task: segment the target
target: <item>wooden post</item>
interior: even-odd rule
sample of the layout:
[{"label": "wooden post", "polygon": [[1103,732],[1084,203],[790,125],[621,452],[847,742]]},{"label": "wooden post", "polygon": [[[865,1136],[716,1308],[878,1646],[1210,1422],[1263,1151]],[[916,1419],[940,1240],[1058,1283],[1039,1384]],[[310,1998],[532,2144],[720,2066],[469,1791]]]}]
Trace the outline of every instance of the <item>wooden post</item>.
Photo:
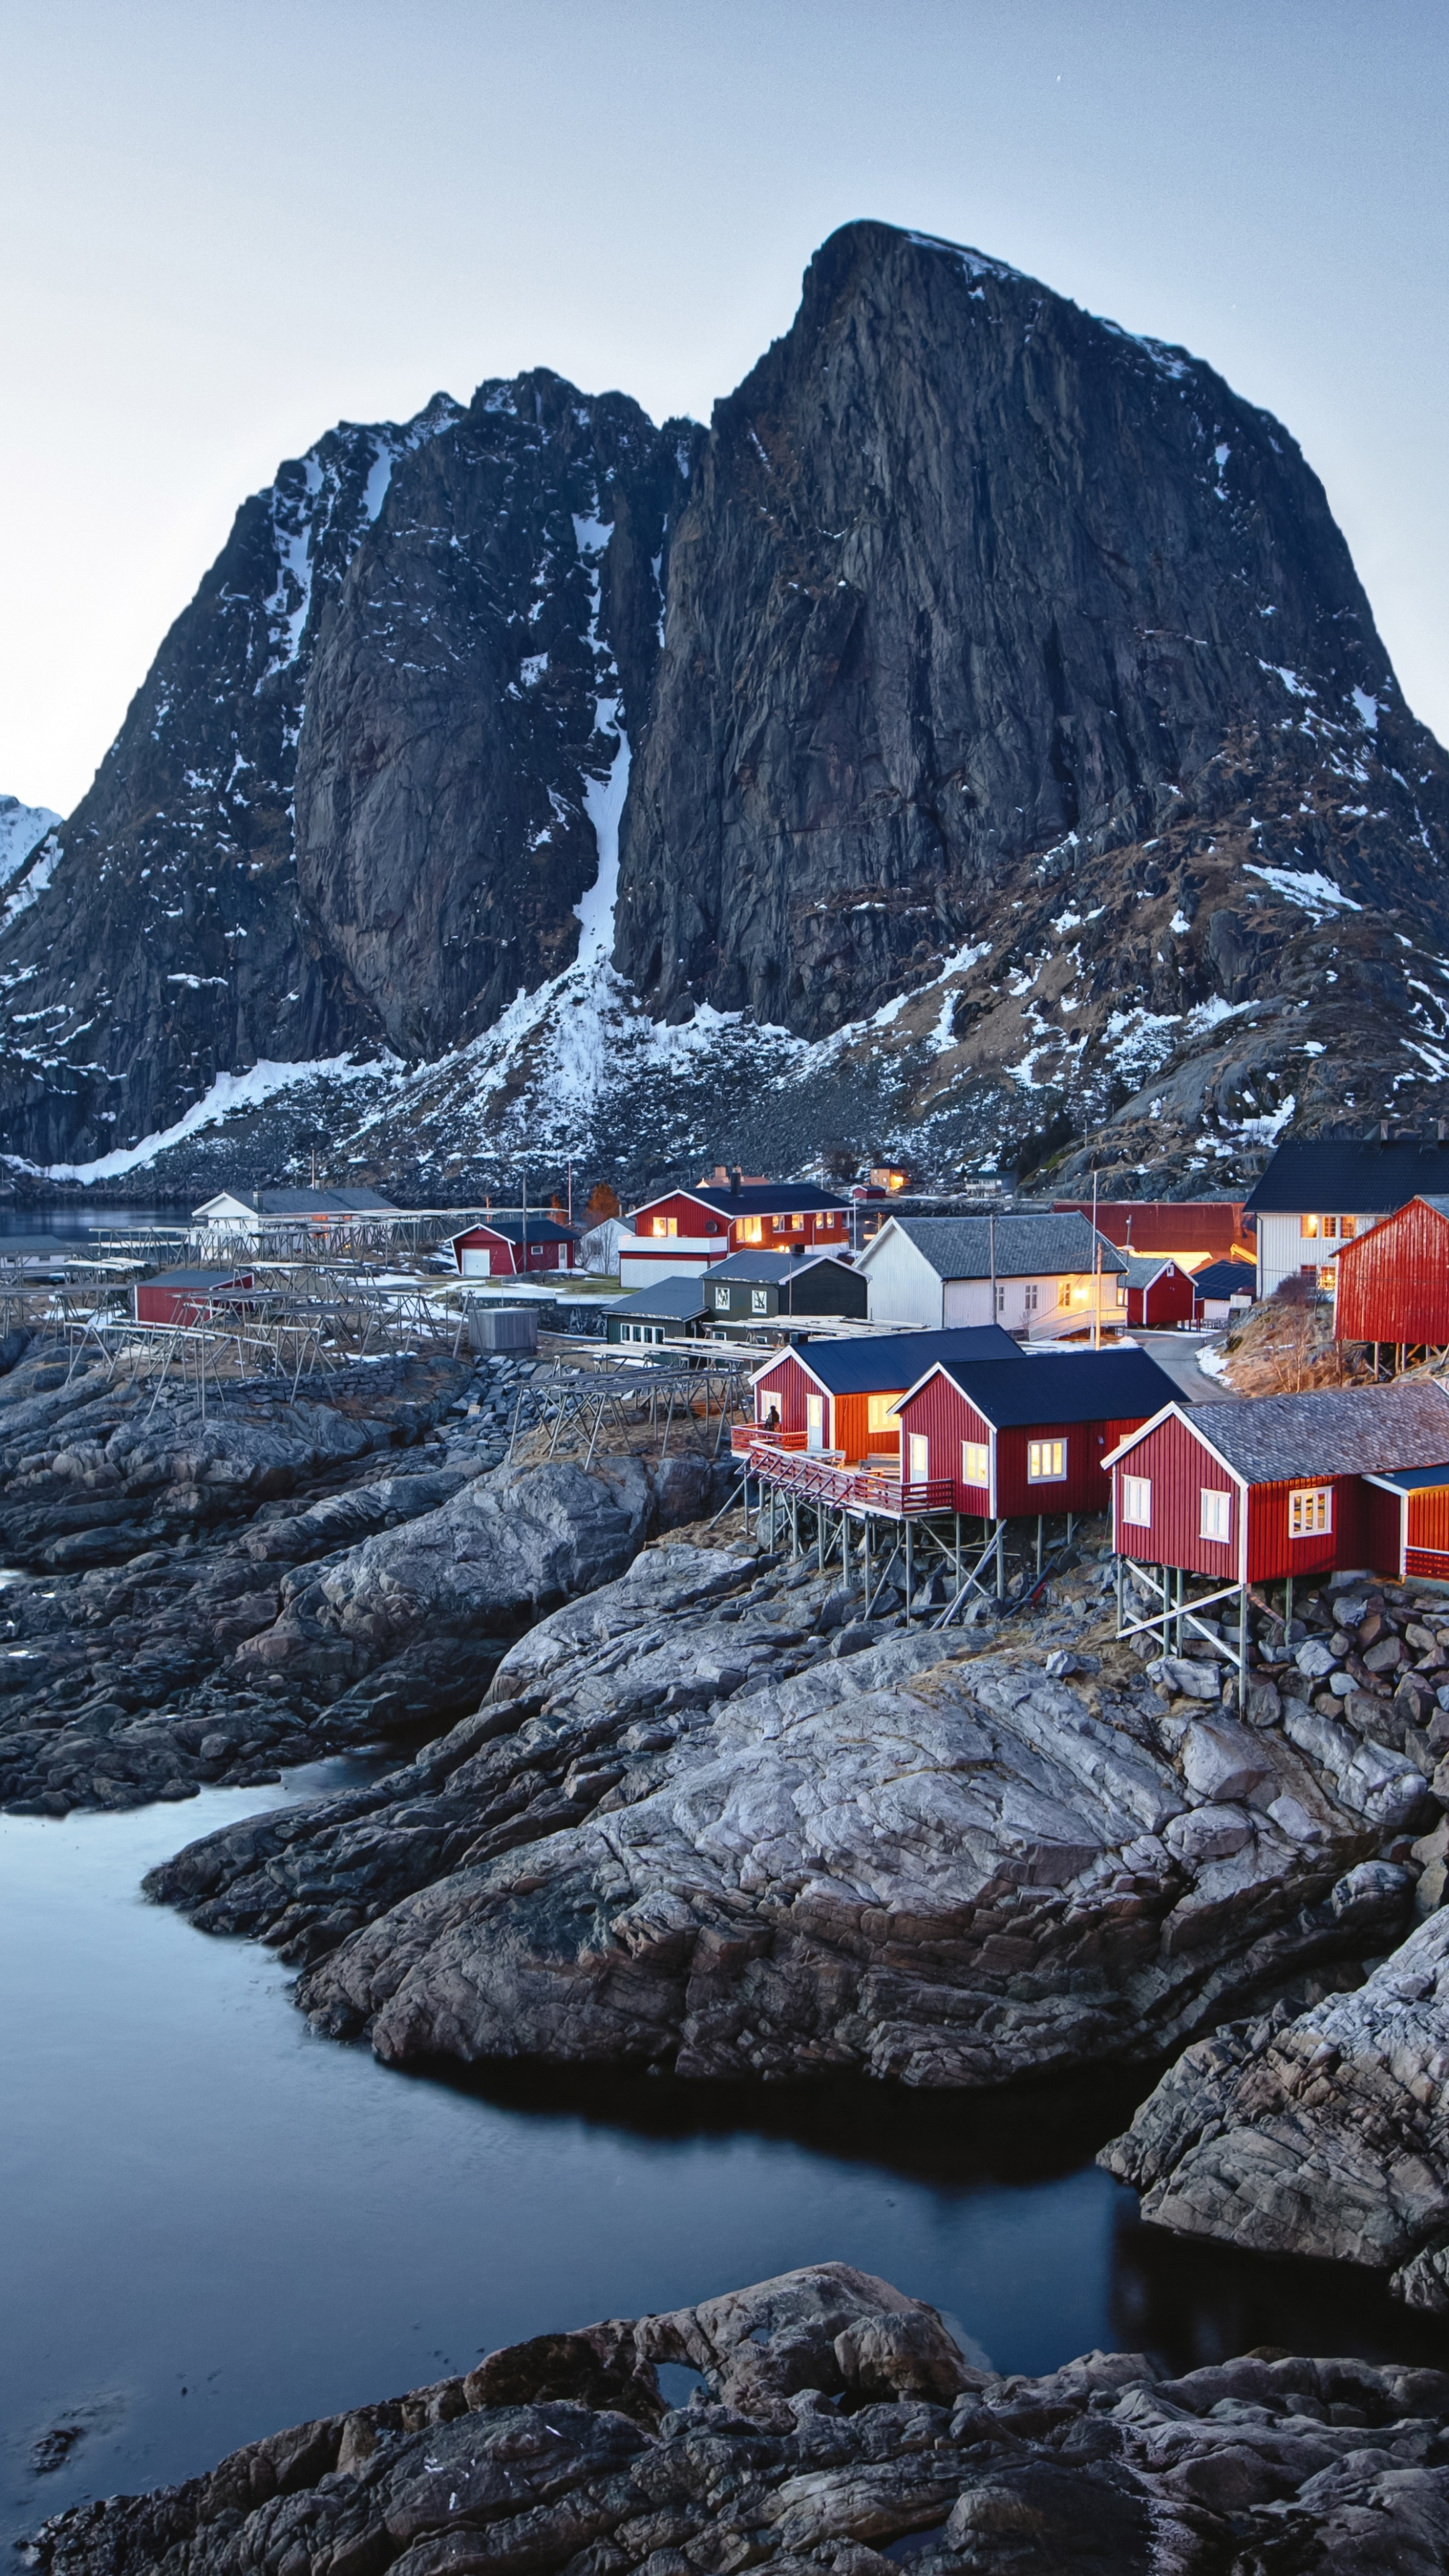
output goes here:
[{"label": "wooden post", "polygon": [[1286,1643],[1287,1631],[1293,1620],[1293,1601],[1294,1587],[1293,1578],[1290,1574],[1285,1580],[1284,1637]]},{"label": "wooden post", "polygon": [[996,1598],[999,1604],[1005,1597],[1004,1528],[1005,1521],[999,1518],[996,1523]]},{"label": "wooden post", "polygon": [[1238,1647],[1239,1659],[1238,1695],[1239,1716],[1246,1717],[1248,1689],[1247,1668],[1248,1628],[1248,1608],[1247,1585],[1240,1586]]},{"label": "wooden post", "polygon": [[1042,1569],[1044,1517],[1038,1513],[1036,1532],[1036,1572],[1039,1578]]},{"label": "wooden post", "polygon": [[913,1607],[913,1584],[914,1570],[913,1547],[913,1524],[908,1517],[905,1523],[905,1614],[908,1622],[912,1615]]}]

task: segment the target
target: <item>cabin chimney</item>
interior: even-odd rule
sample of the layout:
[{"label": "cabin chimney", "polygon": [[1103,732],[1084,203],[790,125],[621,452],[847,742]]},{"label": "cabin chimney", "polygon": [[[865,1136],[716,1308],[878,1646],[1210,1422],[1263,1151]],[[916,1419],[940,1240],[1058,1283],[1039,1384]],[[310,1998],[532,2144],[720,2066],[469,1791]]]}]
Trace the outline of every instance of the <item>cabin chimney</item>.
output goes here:
[{"label": "cabin chimney", "polygon": [[743,1182],[742,1167],[735,1166],[730,1168],[730,1193],[733,1198],[737,1198],[741,1195]]}]

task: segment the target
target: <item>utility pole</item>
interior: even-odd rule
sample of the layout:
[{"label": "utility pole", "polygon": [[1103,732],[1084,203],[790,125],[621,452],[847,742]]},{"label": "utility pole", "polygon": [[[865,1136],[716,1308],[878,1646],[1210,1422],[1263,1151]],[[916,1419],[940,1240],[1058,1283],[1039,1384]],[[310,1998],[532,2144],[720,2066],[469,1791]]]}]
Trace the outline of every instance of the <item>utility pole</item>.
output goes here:
[{"label": "utility pole", "polygon": [[1094,1237],[1094,1293],[1093,1350],[1099,1352],[1101,1345],[1101,1323],[1100,1302],[1101,1280],[1101,1245],[1097,1227],[1098,1205],[1098,1171],[1093,1167],[1092,1222]]},{"label": "utility pole", "polygon": [[997,1320],[997,1282],[994,1225],[994,1209],[988,1212],[988,1231],[990,1286],[990,1321],[994,1326]]}]

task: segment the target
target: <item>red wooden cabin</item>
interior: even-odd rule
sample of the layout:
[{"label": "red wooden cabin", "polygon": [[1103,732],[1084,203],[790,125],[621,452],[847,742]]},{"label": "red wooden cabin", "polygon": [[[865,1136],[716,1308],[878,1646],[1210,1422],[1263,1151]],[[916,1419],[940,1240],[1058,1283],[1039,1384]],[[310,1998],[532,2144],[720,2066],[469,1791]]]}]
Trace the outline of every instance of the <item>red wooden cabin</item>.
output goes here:
[{"label": "red wooden cabin", "polygon": [[759,1248],[788,1251],[797,1245],[843,1250],[848,1244],[849,1212],[843,1198],[803,1182],[739,1183],[729,1187],[703,1186],[670,1190],[630,1211],[628,1223],[636,1239],[675,1237],[706,1246],[717,1244],[720,1253]]},{"label": "red wooden cabin", "polygon": [[[1104,1462],[1112,1477],[1114,1546],[1121,1555],[1239,1585],[1352,1568],[1399,1576],[1415,1529],[1449,1538],[1449,1509],[1428,1499],[1449,1487],[1449,1397],[1430,1382],[1394,1388],[1322,1391],[1189,1408],[1177,1400],[1118,1443]],[[1405,1471],[1433,1470],[1431,1480],[1404,1493],[1392,1480]],[[1415,1492],[1424,1496],[1415,1521]]]},{"label": "red wooden cabin", "polygon": [[850,1464],[873,1456],[893,1460],[900,1456],[900,1432],[893,1408],[919,1375],[938,1358],[990,1358],[998,1365],[1024,1365],[1018,1345],[1001,1328],[988,1325],[925,1333],[882,1334],[851,1341],[810,1340],[782,1353],[754,1373],[755,1422],[786,1446],[837,1457]]},{"label": "red wooden cabin", "polygon": [[1128,1325],[1144,1328],[1171,1328],[1194,1321],[1196,1298],[1192,1274],[1166,1255],[1129,1255],[1125,1282]]},{"label": "red wooden cabin", "polygon": [[253,1273],[249,1270],[198,1267],[173,1269],[137,1285],[134,1292],[136,1321],[169,1326],[191,1326],[207,1315],[216,1302],[231,1302],[239,1292],[253,1288]]},{"label": "red wooden cabin", "polygon": [[1172,1382],[1148,1355],[1138,1350],[1044,1355],[1017,1364],[953,1359],[938,1360],[895,1407],[901,1428],[904,1471],[912,1482],[951,1478],[956,1510],[1000,1520],[1024,1515],[1106,1511],[1111,1487],[1101,1462],[1125,1434],[1172,1400]]},{"label": "red wooden cabin", "polygon": [[526,1221],[520,1218],[499,1218],[476,1224],[451,1239],[459,1275],[478,1277],[506,1277],[575,1268],[577,1257],[577,1234],[551,1218],[529,1216]]},{"label": "red wooden cabin", "polygon": [[1449,1198],[1418,1194],[1398,1210],[1341,1246],[1332,1265],[1336,1278],[1334,1331],[1338,1338],[1408,1348],[1449,1348]]}]

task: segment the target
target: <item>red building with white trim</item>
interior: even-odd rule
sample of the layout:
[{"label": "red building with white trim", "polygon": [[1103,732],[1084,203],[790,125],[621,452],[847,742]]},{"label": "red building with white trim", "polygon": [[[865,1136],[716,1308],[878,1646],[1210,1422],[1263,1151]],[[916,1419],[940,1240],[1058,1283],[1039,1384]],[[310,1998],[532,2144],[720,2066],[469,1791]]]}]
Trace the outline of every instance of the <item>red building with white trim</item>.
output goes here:
[{"label": "red building with white trim", "polygon": [[1436,1536],[1449,1565],[1449,1397],[1431,1382],[1388,1388],[1334,1390],[1189,1407],[1177,1400],[1121,1440],[1102,1462],[1112,1479],[1114,1548],[1124,1557],[1237,1586],[1359,1568],[1397,1577],[1430,1570],[1413,1558],[1433,1553]]},{"label": "red building with white trim", "polygon": [[900,1455],[900,1428],[894,1409],[916,1379],[938,1358],[987,1359],[1011,1367],[1026,1365],[1017,1344],[1000,1328],[988,1325],[927,1333],[884,1334],[844,1341],[812,1340],[796,1346],[763,1365],[753,1376],[756,1427],[769,1431],[780,1446],[844,1462],[873,1460],[893,1468]]},{"label": "red building with white trim", "polygon": [[477,1223],[450,1239],[459,1274],[468,1277],[507,1277],[574,1269],[577,1263],[578,1243],[576,1231],[550,1218],[530,1216],[526,1219],[501,1217]]},{"label": "red building with white trim", "polygon": [[1125,1281],[1127,1320],[1130,1326],[1148,1329],[1172,1328],[1193,1323],[1197,1301],[1192,1274],[1171,1257],[1160,1255],[1128,1255]]},{"label": "red building with white trim", "polygon": [[895,1407],[901,1430],[903,1468],[911,1481],[951,1479],[954,1510],[994,1519],[1107,1510],[1112,1492],[1102,1461],[1124,1436],[1172,1400],[1173,1383],[1145,1352],[1116,1350],[1043,1356],[1015,1363],[946,1359],[935,1362]]}]

